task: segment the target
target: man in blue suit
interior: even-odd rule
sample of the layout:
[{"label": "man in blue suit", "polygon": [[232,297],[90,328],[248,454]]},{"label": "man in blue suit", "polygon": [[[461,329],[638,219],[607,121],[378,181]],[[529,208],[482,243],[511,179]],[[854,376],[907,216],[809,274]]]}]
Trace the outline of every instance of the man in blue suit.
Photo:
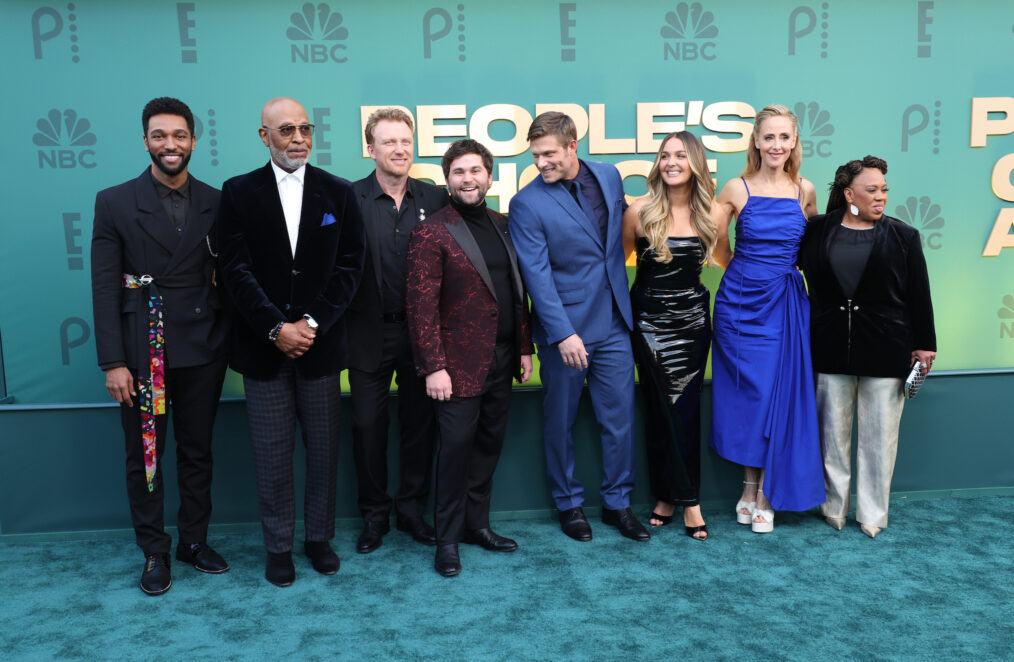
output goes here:
[{"label": "man in blue suit", "polygon": [[633,389],[634,367],[630,339],[632,318],[621,233],[621,218],[626,206],[620,174],[613,165],[581,161],[577,156],[577,135],[574,120],[559,111],[539,114],[529,129],[528,138],[534,162],[541,175],[520,191],[510,202],[510,226],[522,273],[533,305],[533,337],[540,347],[540,374],[544,390],[544,440],[552,494],[564,533],[579,541],[592,540],[592,530],[583,512],[584,488],[574,477],[574,443],[571,431],[586,378],[595,412],[602,429],[604,476],[600,491],[603,504],[602,520],[630,538],[645,542],[651,537],[628,507],[635,476]]}]

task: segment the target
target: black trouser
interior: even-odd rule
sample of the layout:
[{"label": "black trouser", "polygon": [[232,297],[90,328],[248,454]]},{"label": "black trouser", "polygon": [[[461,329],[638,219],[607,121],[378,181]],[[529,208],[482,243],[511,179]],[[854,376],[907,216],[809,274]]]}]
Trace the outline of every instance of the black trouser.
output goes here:
[{"label": "black trouser", "polygon": [[177,476],[180,498],[177,522],[180,543],[205,542],[211,514],[212,434],[227,363],[222,360],[199,366],[167,369],[165,376],[167,413],[156,417],[156,448],[157,466],[153,482],[154,490],[149,492],[145,475],[144,452],[141,436],[141,418],[136,396],[131,407],[120,405],[121,421],[125,435],[127,492],[137,544],[146,554],[169,553],[172,539],[164,530],[164,490],[163,483],[168,416],[172,415],[176,445]]},{"label": "black trouser", "polygon": [[510,341],[496,344],[494,359],[479,396],[461,398],[452,395],[450,401],[435,401],[439,435],[437,444],[435,482],[435,526],[438,545],[460,542],[466,530],[475,530],[489,527],[490,499],[493,475],[501,453],[508,417],[514,361],[514,343]]},{"label": "black trouser", "polygon": [[433,402],[425,393],[425,380],[416,374],[406,322],[384,323],[383,350],[378,370],[369,372],[349,368],[349,380],[351,391],[353,446],[358,484],[358,505],[364,520],[386,520],[390,514],[392,499],[387,495],[388,479],[387,453],[389,422],[388,405],[392,375],[396,374],[400,431],[400,481],[394,504],[399,517],[413,519],[422,517],[428,497],[435,430]]}]

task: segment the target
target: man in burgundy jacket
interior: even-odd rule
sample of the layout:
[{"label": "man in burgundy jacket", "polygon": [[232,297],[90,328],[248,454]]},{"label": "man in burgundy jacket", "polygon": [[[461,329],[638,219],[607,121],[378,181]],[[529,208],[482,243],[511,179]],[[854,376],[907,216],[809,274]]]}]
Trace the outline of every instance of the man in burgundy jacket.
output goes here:
[{"label": "man in burgundy jacket", "polygon": [[425,377],[427,395],[435,400],[439,439],[436,457],[435,518],[437,545],[434,568],[446,578],[461,573],[458,542],[480,545],[490,551],[516,551],[516,542],[492,532],[489,523],[492,477],[500,455],[506,427],[512,377],[526,382],[532,371],[532,349],[526,299],[514,248],[507,230],[506,218],[486,208],[485,195],[492,183],[493,156],[481,143],[467,139],[454,142],[444,154],[442,165],[452,203],[418,224],[413,232],[408,253],[407,314],[414,359],[419,374]]}]

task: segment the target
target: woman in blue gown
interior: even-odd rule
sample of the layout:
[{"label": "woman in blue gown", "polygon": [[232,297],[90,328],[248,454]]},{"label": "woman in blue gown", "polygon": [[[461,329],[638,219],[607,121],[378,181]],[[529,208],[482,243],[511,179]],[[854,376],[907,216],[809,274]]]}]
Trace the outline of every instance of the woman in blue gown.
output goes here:
[{"label": "woman in blue gown", "polygon": [[[825,499],[809,342],[809,308],[802,277],[795,265],[807,217],[817,212],[814,186],[799,175],[801,154],[796,117],[783,105],[765,107],[756,116],[743,175],[727,183],[718,198],[716,259],[729,264],[717,293],[714,310],[713,375],[713,416],[710,444],[720,456],[744,466],[743,492],[736,509],[737,522],[751,525],[754,532],[763,533],[773,530],[774,510],[806,510],[821,504]],[[735,217],[735,252],[729,261],[728,224]]]}]

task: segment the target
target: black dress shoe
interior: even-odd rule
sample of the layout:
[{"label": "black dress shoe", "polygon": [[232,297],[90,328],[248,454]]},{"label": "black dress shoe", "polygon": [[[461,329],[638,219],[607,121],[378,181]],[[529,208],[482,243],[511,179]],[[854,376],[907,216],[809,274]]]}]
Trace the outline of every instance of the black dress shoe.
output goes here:
[{"label": "black dress shoe", "polygon": [[146,560],[140,581],[140,588],[145,593],[152,596],[164,594],[172,587],[169,554],[151,554],[146,556]]},{"label": "black dress shoe", "polygon": [[602,515],[602,520],[604,524],[615,526],[623,536],[639,541],[648,541],[651,537],[649,532],[640,523],[632,512],[630,508],[626,508],[613,510],[603,508]]},{"label": "black dress shoe", "polygon": [[266,579],[271,583],[280,587],[286,587],[292,585],[295,579],[295,571],[291,551],[278,553],[267,552],[267,559],[265,575]]},{"label": "black dress shoe", "polygon": [[364,525],[364,528],[357,540],[356,552],[363,554],[369,553],[380,547],[383,541],[383,536],[389,532],[390,528],[389,520],[386,519],[382,520],[367,520]]},{"label": "black dress shoe", "polygon": [[434,565],[435,570],[441,575],[445,577],[452,577],[458,575],[462,570],[459,557],[458,546],[455,542],[438,546],[436,551]]},{"label": "black dress shoe", "polygon": [[419,543],[431,546],[436,545],[436,537],[434,528],[428,524],[420,517],[418,518],[398,518],[396,526],[399,531],[409,533],[414,540]]},{"label": "black dress shoe", "polygon": [[496,534],[489,527],[465,532],[463,543],[478,545],[489,551],[500,552],[512,552],[518,549],[518,544],[513,540]]},{"label": "black dress shoe", "polygon": [[215,550],[205,543],[178,544],[176,551],[176,560],[193,565],[195,569],[204,573],[217,574],[227,572],[230,568],[227,562]]},{"label": "black dress shoe", "polygon": [[306,555],[311,561],[312,567],[319,573],[325,575],[333,575],[338,572],[340,565],[340,560],[327,541],[320,542],[310,541],[305,541],[304,546],[304,551]]},{"label": "black dress shoe", "polygon": [[583,512],[581,506],[558,512],[562,530],[565,534],[574,539],[583,542],[592,540],[592,530],[589,523]]}]

